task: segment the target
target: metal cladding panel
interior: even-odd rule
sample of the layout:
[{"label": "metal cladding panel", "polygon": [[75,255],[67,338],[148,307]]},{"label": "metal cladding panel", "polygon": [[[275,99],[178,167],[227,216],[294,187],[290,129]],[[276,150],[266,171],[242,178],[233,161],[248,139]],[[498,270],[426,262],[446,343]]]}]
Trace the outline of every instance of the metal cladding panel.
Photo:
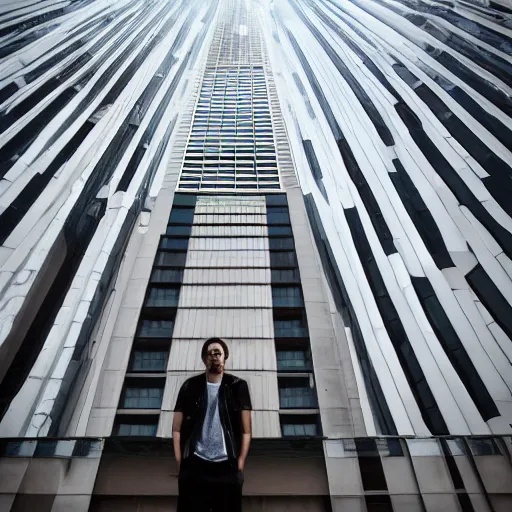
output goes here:
[{"label": "metal cladding panel", "polygon": [[271,288],[265,285],[257,286],[244,285],[234,286],[230,285],[220,286],[187,286],[183,285],[181,289],[179,299],[179,308],[272,308],[272,301]]},{"label": "metal cladding panel", "polygon": [[201,268],[185,268],[183,280],[183,285],[196,284],[237,284],[252,283],[271,284],[271,273],[270,268],[242,268],[244,269],[230,268],[207,269]]},{"label": "metal cladding panel", "polygon": [[[226,368],[227,372],[245,370],[251,370],[276,371],[276,358],[274,341],[271,339],[261,339],[257,340],[247,339],[233,339],[223,338],[228,346],[230,354],[226,364]],[[204,364],[201,358],[201,349],[205,339],[178,339],[174,338],[172,342],[169,358],[168,367],[168,371],[204,371]]]},{"label": "metal cladding panel", "polygon": [[273,318],[271,309],[188,309],[180,308],[177,313],[173,336],[177,338],[199,338],[206,339],[211,337],[232,338],[273,338]]},{"label": "metal cladding panel", "polygon": [[197,251],[191,250],[187,252],[186,264],[186,268],[251,268],[258,267],[262,268],[270,266],[270,259],[268,251],[252,251],[248,250],[232,251]]}]

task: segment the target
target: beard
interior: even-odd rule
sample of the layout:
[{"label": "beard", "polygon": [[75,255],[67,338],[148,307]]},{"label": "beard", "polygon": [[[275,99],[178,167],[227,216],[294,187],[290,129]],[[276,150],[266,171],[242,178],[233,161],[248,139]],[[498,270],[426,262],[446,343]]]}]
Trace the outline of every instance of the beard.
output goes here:
[{"label": "beard", "polygon": [[217,374],[222,373],[224,366],[222,363],[214,363],[216,362],[212,363],[211,364],[208,370],[212,373],[216,373]]}]

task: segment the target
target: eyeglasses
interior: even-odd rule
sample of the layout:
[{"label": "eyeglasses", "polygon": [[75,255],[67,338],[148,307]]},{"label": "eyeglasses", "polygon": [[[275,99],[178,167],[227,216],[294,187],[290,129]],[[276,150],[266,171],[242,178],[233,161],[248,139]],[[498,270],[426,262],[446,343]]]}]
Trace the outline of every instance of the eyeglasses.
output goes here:
[{"label": "eyeglasses", "polygon": [[215,351],[208,352],[208,357],[214,358],[216,357],[220,357],[224,354],[222,352],[218,350],[213,350]]}]

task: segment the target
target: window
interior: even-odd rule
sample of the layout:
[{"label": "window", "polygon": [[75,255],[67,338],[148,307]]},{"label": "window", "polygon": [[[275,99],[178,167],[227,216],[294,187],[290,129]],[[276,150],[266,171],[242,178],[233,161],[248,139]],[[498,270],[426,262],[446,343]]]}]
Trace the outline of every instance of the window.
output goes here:
[{"label": "window", "polygon": [[123,400],[123,408],[128,409],[159,409],[161,406],[163,394],[163,387],[140,387],[126,387],[125,390]]},{"label": "window", "polygon": [[298,269],[271,269],[271,280],[272,284],[279,283],[300,283],[300,275]]},{"label": "window", "polygon": [[187,254],[184,252],[170,252],[158,251],[155,261],[156,266],[181,267],[185,267],[186,258]]},{"label": "window", "polygon": [[279,287],[273,286],[272,291],[273,307],[300,307],[304,305],[303,297],[301,288],[299,286],[285,287]]},{"label": "window", "polygon": [[269,237],[274,236],[281,236],[292,235],[292,230],[290,226],[268,226],[268,233]]},{"label": "window", "polygon": [[280,417],[282,436],[285,437],[308,436],[316,436],[320,435],[319,420],[317,415],[281,415]]},{"label": "window", "polygon": [[277,371],[294,371],[298,372],[303,371],[308,371],[312,369],[310,354],[308,350],[279,350],[276,352],[277,360]]},{"label": "window", "polygon": [[119,423],[117,430],[117,436],[149,436],[153,437],[156,436],[157,430],[157,424],[141,424],[123,423]]},{"label": "window", "polygon": [[[176,238],[162,237],[160,243],[160,249],[163,249],[179,251],[186,251],[188,247],[188,238]],[[182,226],[188,228],[191,226]]]},{"label": "window", "polygon": [[138,335],[139,337],[158,338],[170,338],[172,335],[173,327],[174,323],[170,320],[142,320],[139,330]]},{"label": "window", "polygon": [[130,371],[137,372],[164,372],[166,368],[167,351],[146,351],[136,350],[133,354],[130,369]]},{"label": "window", "polygon": [[302,319],[274,319],[274,329],[275,337],[308,337],[308,330],[305,324]]},{"label": "window", "polygon": [[118,436],[156,436],[159,417],[159,414],[132,415],[122,414],[118,414],[116,418],[116,422],[114,430],[114,434]]},{"label": "window", "polygon": [[269,225],[278,224],[290,224],[290,220],[288,210],[286,207],[267,207],[267,220]]},{"label": "window", "polygon": [[[293,238],[289,237],[277,237],[269,239],[269,249],[272,251],[287,251],[294,250],[294,243]],[[260,182],[262,179],[260,177]]]},{"label": "window", "polygon": [[378,491],[387,490],[387,485],[378,449],[377,448],[375,439],[367,438],[356,438],[354,440],[357,452],[363,488],[367,491]]},{"label": "window", "polygon": [[393,508],[391,502],[390,495],[365,495],[366,506],[367,512],[393,512]]},{"label": "window", "polygon": [[270,251],[270,264],[271,268],[293,267],[297,267],[296,255],[294,251],[282,252],[278,252]]},{"label": "window", "polygon": [[317,436],[317,428],[315,424],[305,424],[297,423],[295,424],[284,424],[282,427],[282,435],[287,437],[290,436]]},{"label": "window", "polygon": [[[191,232],[191,226],[179,226],[173,225],[175,226],[168,226],[166,230],[166,234],[168,235],[179,236],[190,236]],[[189,177],[195,180],[200,178],[197,176],[196,176]]]},{"label": "window", "polygon": [[169,223],[188,224],[192,224],[194,215],[194,209],[190,208],[178,208],[174,207],[171,212],[169,220]]},{"label": "window", "polygon": [[177,307],[178,305],[180,288],[178,287],[165,288],[159,287],[151,287],[148,294],[145,305],[147,307]]},{"label": "window", "polygon": [[297,409],[316,408],[318,404],[314,390],[310,385],[310,377],[282,377],[278,379],[280,406],[281,409]]}]

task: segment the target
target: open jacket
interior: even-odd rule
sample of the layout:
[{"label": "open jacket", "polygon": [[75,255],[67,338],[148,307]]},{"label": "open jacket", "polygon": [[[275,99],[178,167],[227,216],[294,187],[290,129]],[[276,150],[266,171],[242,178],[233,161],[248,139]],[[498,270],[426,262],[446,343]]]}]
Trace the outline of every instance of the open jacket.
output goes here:
[{"label": "open jacket", "polygon": [[[194,454],[202,429],[207,407],[207,382],[205,372],[187,379],[179,391],[174,411],[183,413],[183,419],[180,432],[180,443],[182,459],[186,459]],[[228,458],[236,460],[240,453],[242,433],[241,410],[252,410],[250,395],[246,381],[228,373],[224,373],[219,390],[219,414],[224,436]]]}]

